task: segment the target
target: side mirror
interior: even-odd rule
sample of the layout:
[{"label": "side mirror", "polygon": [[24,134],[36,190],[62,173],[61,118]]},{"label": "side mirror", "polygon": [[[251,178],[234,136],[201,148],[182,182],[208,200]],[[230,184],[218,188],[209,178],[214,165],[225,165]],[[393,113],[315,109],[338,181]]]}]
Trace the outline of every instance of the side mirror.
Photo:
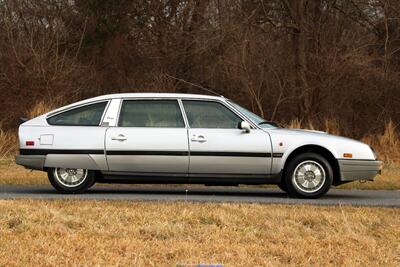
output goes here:
[{"label": "side mirror", "polygon": [[245,130],[246,133],[249,133],[251,129],[251,128],[250,124],[246,121],[242,121],[241,123],[240,121],[239,128],[240,129]]}]

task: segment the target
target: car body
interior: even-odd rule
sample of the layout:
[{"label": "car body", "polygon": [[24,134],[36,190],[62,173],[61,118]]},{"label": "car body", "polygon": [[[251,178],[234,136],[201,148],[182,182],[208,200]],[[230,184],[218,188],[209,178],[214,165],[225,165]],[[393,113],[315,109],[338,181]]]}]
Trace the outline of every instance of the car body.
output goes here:
[{"label": "car body", "polygon": [[103,95],[62,107],[23,123],[19,128],[20,153],[16,159],[16,163],[31,169],[48,171],[50,181],[57,190],[67,193],[76,193],[84,191],[96,182],[121,183],[194,183],[211,185],[266,184],[278,184],[280,188],[294,196],[316,198],[327,192],[332,184],[337,185],[356,180],[372,180],[380,171],[381,162],[377,160],[373,151],[367,144],[347,138],[316,131],[285,129],[268,122],[224,97],[188,94],[136,93]]}]

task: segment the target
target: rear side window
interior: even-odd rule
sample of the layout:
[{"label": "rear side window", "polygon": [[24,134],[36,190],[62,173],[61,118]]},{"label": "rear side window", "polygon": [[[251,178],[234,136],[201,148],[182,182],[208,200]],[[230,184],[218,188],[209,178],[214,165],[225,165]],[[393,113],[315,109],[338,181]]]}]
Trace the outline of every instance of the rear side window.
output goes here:
[{"label": "rear side window", "polygon": [[79,126],[99,126],[104,111],[107,104],[107,102],[99,102],[101,103],[92,104],[70,110],[53,116],[47,119],[48,123],[51,125],[56,125]]},{"label": "rear side window", "polygon": [[216,102],[198,101],[183,101],[183,105],[188,119],[189,124],[191,128],[225,128],[230,129],[237,128],[242,119],[222,104]]},{"label": "rear side window", "polygon": [[122,106],[119,119],[119,127],[158,127],[181,128],[185,126],[179,105],[176,100],[124,100]]}]

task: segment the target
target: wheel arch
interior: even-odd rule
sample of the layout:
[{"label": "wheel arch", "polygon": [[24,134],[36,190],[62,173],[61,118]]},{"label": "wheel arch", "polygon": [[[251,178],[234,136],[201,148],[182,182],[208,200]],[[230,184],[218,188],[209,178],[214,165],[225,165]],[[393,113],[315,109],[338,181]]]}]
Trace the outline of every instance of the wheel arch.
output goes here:
[{"label": "wheel arch", "polygon": [[337,185],[340,184],[340,170],[338,161],[330,150],[322,146],[313,144],[309,144],[311,145],[304,145],[297,148],[290,152],[285,161],[283,167],[282,171],[283,175],[284,173],[287,168],[287,166],[292,159],[298,155],[304,153],[310,152],[318,154],[325,158],[328,161],[332,168],[333,172],[333,185]]}]

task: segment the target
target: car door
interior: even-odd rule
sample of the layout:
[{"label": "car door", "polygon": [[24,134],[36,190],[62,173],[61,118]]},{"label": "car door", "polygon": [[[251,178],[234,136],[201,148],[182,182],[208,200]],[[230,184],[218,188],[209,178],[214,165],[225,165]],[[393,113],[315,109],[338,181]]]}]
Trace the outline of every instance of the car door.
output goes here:
[{"label": "car door", "polygon": [[189,126],[188,135],[189,137],[190,161],[189,171],[190,175],[203,175],[207,176],[213,174],[247,176],[260,176],[269,175],[271,166],[271,145],[268,134],[259,129],[253,129],[249,132],[239,129],[238,126],[243,119],[221,102],[217,101],[187,100],[182,100],[183,105]]},{"label": "car door", "polygon": [[122,103],[117,126],[111,127],[107,130],[105,139],[107,160],[109,171],[116,172],[125,172],[143,174],[168,174],[187,175],[189,161],[188,152],[187,131],[179,104],[176,99],[125,99]]}]

